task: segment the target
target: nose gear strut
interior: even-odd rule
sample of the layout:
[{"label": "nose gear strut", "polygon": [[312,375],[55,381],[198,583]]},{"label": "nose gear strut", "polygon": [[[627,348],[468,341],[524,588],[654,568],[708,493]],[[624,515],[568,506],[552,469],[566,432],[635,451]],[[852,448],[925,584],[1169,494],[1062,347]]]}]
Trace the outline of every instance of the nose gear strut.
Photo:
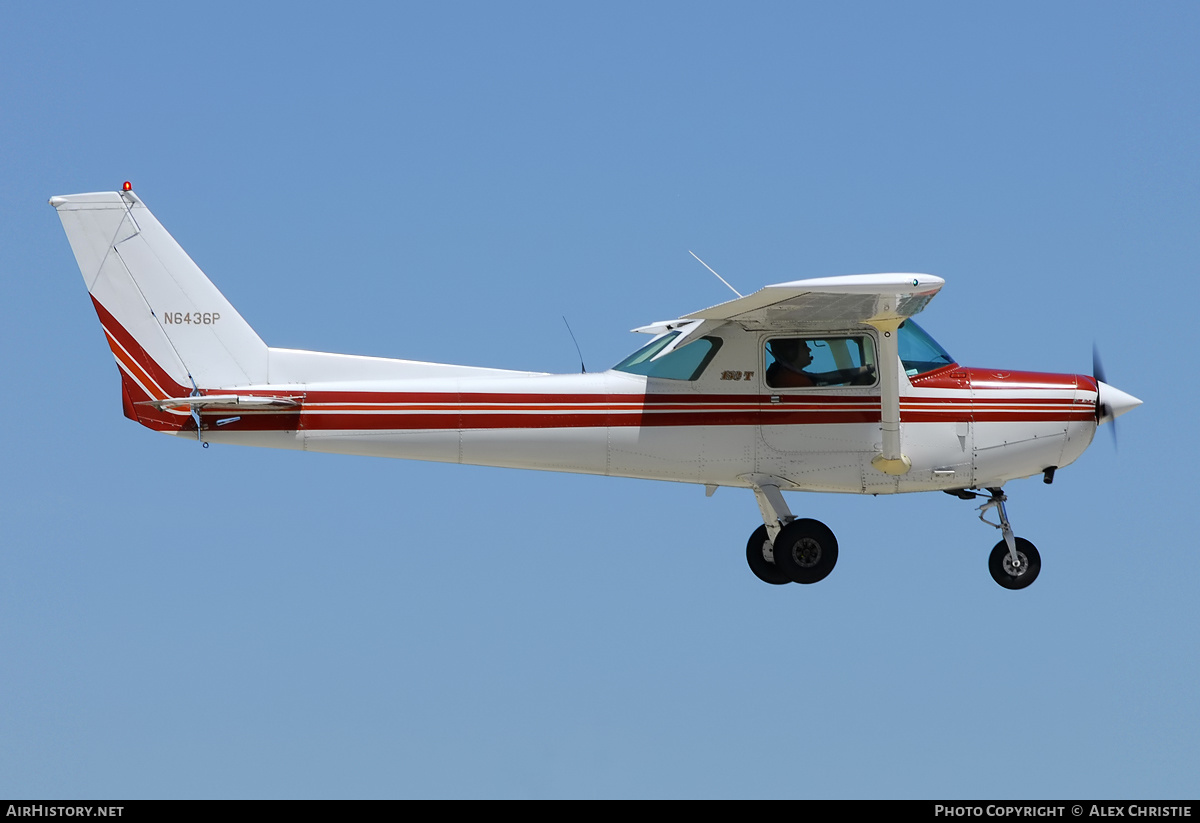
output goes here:
[{"label": "nose gear strut", "polygon": [[[1003,540],[996,544],[989,557],[989,569],[996,583],[1007,589],[1022,589],[1033,583],[1040,571],[1040,555],[1034,545],[1028,540],[1014,536],[1005,506],[1007,498],[1000,487],[987,489],[988,501],[978,507],[979,520],[1002,531]],[[982,493],[959,489],[947,492],[962,499],[969,500],[986,496]],[[998,511],[999,523],[986,519],[986,513],[994,508]]]},{"label": "nose gear strut", "polygon": [[[979,519],[983,522],[996,528],[1001,529],[1004,540],[1009,550],[1013,567],[1020,568],[1021,562],[1018,557],[1015,540],[1006,511],[1005,504],[1007,497],[1000,488],[987,489],[991,495],[991,500],[979,507],[980,514]],[[985,518],[987,511],[994,507],[998,509],[1000,523],[993,523]]]}]

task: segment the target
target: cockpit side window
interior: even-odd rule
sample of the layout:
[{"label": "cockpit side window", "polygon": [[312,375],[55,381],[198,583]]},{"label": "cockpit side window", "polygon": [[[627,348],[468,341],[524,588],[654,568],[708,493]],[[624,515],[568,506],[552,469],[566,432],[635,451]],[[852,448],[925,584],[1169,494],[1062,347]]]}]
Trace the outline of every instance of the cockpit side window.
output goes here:
[{"label": "cockpit side window", "polygon": [[873,385],[876,381],[876,358],[873,337],[864,336],[792,336],[771,338],[766,342],[764,355],[766,384],[771,388],[795,388]]},{"label": "cockpit side window", "polygon": [[613,367],[614,370],[658,378],[692,381],[698,379],[721,346],[722,340],[716,337],[705,337],[689,342],[657,359],[654,358],[670,345],[681,332],[675,331],[655,339]]}]

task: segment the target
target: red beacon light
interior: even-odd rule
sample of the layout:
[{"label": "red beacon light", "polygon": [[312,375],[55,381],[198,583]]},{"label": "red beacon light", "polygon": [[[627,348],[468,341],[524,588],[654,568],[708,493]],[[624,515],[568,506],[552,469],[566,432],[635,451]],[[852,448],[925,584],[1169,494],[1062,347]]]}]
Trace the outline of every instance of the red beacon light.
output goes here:
[{"label": "red beacon light", "polygon": [[130,181],[125,181],[122,188],[124,192],[128,192],[132,190],[132,186]]}]

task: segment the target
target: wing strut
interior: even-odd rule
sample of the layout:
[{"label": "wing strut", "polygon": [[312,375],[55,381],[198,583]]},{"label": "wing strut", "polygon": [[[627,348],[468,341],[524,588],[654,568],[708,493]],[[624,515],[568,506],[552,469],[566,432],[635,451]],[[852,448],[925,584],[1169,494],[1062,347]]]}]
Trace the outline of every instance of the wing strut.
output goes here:
[{"label": "wing strut", "polygon": [[872,459],[871,464],[877,471],[894,476],[905,475],[911,468],[911,461],[902,451],[902,441],[900,425],[899,384],[899,363],[897,334],[899,326],[905,318],[874,318],[865,321],[880,332],[880,362],[882,451]]}]

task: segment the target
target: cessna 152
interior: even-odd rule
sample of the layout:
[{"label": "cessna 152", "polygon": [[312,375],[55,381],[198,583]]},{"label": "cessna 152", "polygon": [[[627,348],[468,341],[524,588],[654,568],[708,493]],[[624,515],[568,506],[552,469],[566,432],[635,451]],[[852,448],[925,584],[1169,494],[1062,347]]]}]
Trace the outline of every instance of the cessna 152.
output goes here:
[{"label": "cessna 152", "polygon": [[663,480],[751,489],[764,520],[747,541],[747,558],[752,572],[767,584],[812,583],[827,577],[837,560],[839,542],[824,523],[793,516],[783,490],[877,494],[941,490],[965,499],[983,498],[979,518],[1003,532],[988,561],[993,579],[1007,589],[1025,588],[1040,573],[1040,556],[1031,542],[1012,534],[1002,488],[1010,480],[1042,474],[1046,483],[1087,449],[1098,427],[1142,402],[1092,376],[962,368],[910,318],[924,309],[945,282],[928,274],[879,274],[818,278],[778,284],[704,310],[634,330],[652,335],[650,342],[606,372],[557,375],[273,348],[265,344],[125,183],[122,191],[52,197],[121,374],[124,415],[155,431],[213,442]]}]

